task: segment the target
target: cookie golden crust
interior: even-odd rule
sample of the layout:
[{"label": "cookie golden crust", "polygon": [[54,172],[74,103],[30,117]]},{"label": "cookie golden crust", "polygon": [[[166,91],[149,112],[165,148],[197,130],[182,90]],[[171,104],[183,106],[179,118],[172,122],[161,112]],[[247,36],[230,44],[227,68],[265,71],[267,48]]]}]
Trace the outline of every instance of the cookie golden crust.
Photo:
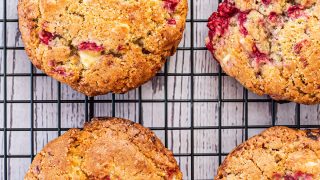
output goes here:
[{"label": "cookie golden crust", "polygon": [[182,175],[175,159],[171,151],[167,150],[157,137],[149,129],[145,128],[138,124],[127,120],[115,118],[94,118],[90,123],[86,123],[83,130],[71,129],[61,136],[47,144],[41,152],[37,154],[26,175],[24,180],[43,179],[52,179],[53,176],[56,179],[102,179],[106,180],[131,179],[135,179],[140,180],[145,179],[162,180],[178,180],[182,179]]},{"label": "cookie golden crust", "polygon": [[76,90],[90,96],[105,94],[109,92],[123,93],[144,83],[156,74],[161,68],[167,57],[174,54],[181,39],[185,25],[187,10],[187,0],[61,0],[19,0],[18,8],[19,18],[19,26],[25,46],[26,52],[35,66],[56,79],[69,85]]},{"label": "cookie golden crust", "polygon": [[274,127],[266,130],[260,134],[251,138],[233,150],[226,158],[218,170],[218,173],[214,180],[235,180],[244,179],[248,180],[252,179],[267,180],[316,180],[320,179],[320,129],[314,130],[297,130],[284,127]]},{"label": "cookie golden crust", "polygon": [[224,71],[231,76],[235,78],[248,89],[260,95],[266,94],[271,96],[274,100],[286,100],[306,104],[311,104],[320,103],[320,20],[320,1],[311,0],[227,0],[219,5],[218,12],[213,13],[208,22],[209,36],[206,40],[206,46],[221,65]]}]

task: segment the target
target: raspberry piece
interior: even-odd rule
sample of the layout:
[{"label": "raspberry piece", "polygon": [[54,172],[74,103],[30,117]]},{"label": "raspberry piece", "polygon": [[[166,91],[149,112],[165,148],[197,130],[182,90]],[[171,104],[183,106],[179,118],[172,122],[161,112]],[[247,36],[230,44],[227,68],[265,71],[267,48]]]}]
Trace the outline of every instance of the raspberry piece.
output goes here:
[{"label": "raspberry piece", "polygon": [[307,40],[303,40],[299,42],[294,46],[294,51],[296,54],[300,54],[301,51],[304,45],[305,45],[309,42]]},{"label": "raspberry piece", "polygon": [[234,4],[227,1],[222,2],[224,3],[219,4],[217,12],[215,12],[209,17],[207,27],[210,29],[208,34],[209,38],[210,41],[206,44],[207,49],[213,53],[215,51],[214,46],[212,43],[212,40],[215,35],[222,36],[228,29],[230,18],[234,16],[235,14],[239,12],[239,11],[234,5]]},{"label": "raspberry piece", "polygon": [[206,46],[209,51],[213,53],[215,50],[213,46],[211,41],[210,40],[207,44],[206,42]]},{"label": "raspberry piece", "polygon": [[297,172],[293,174],[289,174],[283,175],[283,176],[278,173],[275,173],[272,178],[274,179],[272,180],[278,180],[282,179],[287,180],[312,180],[313,178],[311,177],[314,177],[310,174],[304,173],[300,171]]},{"label": "raspberry piece", "polygon": [[273,23],[277,22],[278,20],[278,16],[276,12],[270,12],[269,16],[268,14],[268,19]]},{"label": "raspberry piece", "polygon": [[274,175],[273,173],[272,179],[275,180],[280,180],[282,176],[280,175],[282,174],[276,173]]},{"label": "raspberry piece", "polygon": [[168,19],[167,22],[169,25],[176,25],[176,20],[174,19]]},{"label": "raspberry piece", "polygon": [[117,51],[120,51],[125,49],[126,48],[122,45],[120,45],[117,47]]},{"label": "raspberry piece", "polygon": [[55,67],[53,71],[54,72],[58,74],[63,76],[67,76],[67,75],[66,71],[64,67],[58,66],[59,67]]},{"label": "raspberry piece", "polygon": [[219,13],[214,13],[210,18],[208,23],[207,26],[210,30],[214,32],[214,34],[223,35],[228,28],[229,24],[229,18],[222,17],[217,14]]},{"label": "raspberry piece", "polygon": [[61,66],[57,66],[56,62],[54,60],[50,60],[49,62],[48,60],[48,66],[51,66],[52,68],[52,72],[56,73],[57,74],[65,77],[73,74],[71,73],[67,73],[65,68]]},{"label": "raspberry piece", "polygon": [[65,68],[61,66],[58,66],[54,68],[53,71],[54,72],[58,74],[59,75],[63,76],[64,77],[71,76],[74,74],[71,72],[66,72],[66,69]]},{"label": "raspberry piece", "polygon": [[304,173],[300,171],[299,171],[295,173],[294,176],[295,180],[303,179],[306,180],[312,180],[312,175],[310,174]]},{"label": "raspberry piece", "polygon": [[247,16],[249,12],[248,11],[246,12],[240,12],[238,16],[238,18],[240,26],[240,31],[244,36],[248,35],[248,32],[244,25],[244,24],[247,20]]},{"label": "raspberry piece", "polygon": [[56,67],[56,64],[54,60],[50,60],[49,62],[48,60],[48,66],[54,67],[55,65]]},{"label": "raspberry piece", "polygon": [[223,17],[231,17],[236,14],[239,10],[234,6],[235,5],[230,3],[227,1],[222,2],[224,3],[219,4],[218,9],[218,11],[217,9],[219,15]]},{"label": "raspberry piece", "polygon": [[271,0],[262,0],[262,3],[265,5],[269,5],[271,2]]},{"label": "raspberry piece", "polygon": [[297,18],[305,14],[304,13],[302,10],[303,10],[303,6],[299,5],[295,5],[290,7],[289,7],[287,11],[289,17],[293,18]]},{"label": "raspberry piece", "polygon": [[258,63],[266,62],[270,61],[270,60],[267,54],[263,53],[257,48],[256,44],[254,44],[254,46],[252,48],[252,57],[255,58],[255,59],[257,62]]},{"label": "raspberry piece", "polygon": [[285,175],[283,178],[285,179],[283,180],[296,180],[293,176],[289,175]]},{"label": "raspberry piece", "polygon": [[209,37],[209,42],[206,43],[206,45],[207,49],[213,53],[215,50],[213,46],[212,41],[214,34],[214,32],[210,30],[209,31],[208,35]]},{"label": "raspberry piece", "polygon": [[228,28],[229,24],[229,21],[230,17],[234,16],[239,10],[232,4],[226,1],[222,3],[221,3],[218,8],[218,12],[215,12],[209,17],[207,26],[213,33],[214,34],[223,35]]},{"label": "raspberry piece", "polygon": [[167,178],[165,179],[174,179],[174,174],[175,176],[176,170],[174,169],[167,169]]},{"label": "raspberry piece", "polygon": [[79,46],[78,44],[78,49],[81,50],[97,51],[98,52],[104,50],[104,47],[102,46],[98,46],[96,43],[92,42],[82,42]]},{"label": "raspberry piece", "polygon": [[307,62],[306,58],[302,57],[298,60],[300,60],[300,62],[302,62],[304,67],[307,67],[308,65],[308,60]]},{"label": "raspberry piece", "polygon": [[164,3],[164,7],[170,11],[170,12],[174,12],[176,8],[176,7],[178,4],[180,0],[165,0]]},{"label": "raspberry piece", "polygon": [[40,171],[40,166],[37,165],[35,169],[37,174],[40,174],[41,170]]},{"label": "raspberry piece", "polygon": [[210,40],[212,40],[215,34],[214,35],[215,32],[209,30],[208,36]]},{"label": "raspberry piece", "polygon": [[40,41],[44,44],[48,45],[50,41],[52,41],[55,37],[55,35],[54,34],[44,30],[42,30],[39,35]]}]

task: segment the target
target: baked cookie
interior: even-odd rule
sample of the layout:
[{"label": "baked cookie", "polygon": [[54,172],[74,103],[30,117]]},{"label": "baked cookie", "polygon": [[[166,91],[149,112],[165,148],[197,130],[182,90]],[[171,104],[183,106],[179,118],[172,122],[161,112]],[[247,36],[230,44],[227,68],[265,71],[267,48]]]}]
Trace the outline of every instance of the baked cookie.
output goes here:
[{"label": "baked cookie", "polygon": [[259,135],[253,137],[236,148],[228,155],[218,170],[218,173],[214,180],[224,179],[231,180],[247,179],[258,180],[320,180],[320,129],[314,130],[297,130],[284,127],[274,127],[266,130]]},{"label": "baked cookie", "polygon": [[159,179],[178,180],[182,179],[182,175],[175,159],[171,151],[167,150],[157,137],[148,129],[128,120],[113,118],[94,118],[92,122],[85,124],[84,130],[75,129],[71,129],[61,136],[47,144],[41,152],[37,154],[30,167],[25,177],[26,180],[41,179],[70,179],[99,179],[103,180],[134,179],[140,180],[147,179],[151,179],[155,180]]},{"label": "baked cookie", "polygon": [[218,10],[211,15],[208,23],[209,33],[206,42],[206,46],[220,64],[225,72],[229,75],[235,78],[248,89],[260,95],[266,94],[271,96],[274,100],[287,100],[305,104],[314,104],[320,102],[320,23],[320,1],[314,0],[227,0],[219,5]]},{"label": "baked cookie", "polygon": [[35,66],[56,79],[71,86],[72,88],[89,96],[105,94],[109,92],[123,93],[144,83],[156,74],[161,68],[167,57],[174,54],[181,39],[185,25],[187,10],[187,0],[72,0],[19,0],[18,8],[19,16],[19,26],[25,46],[26,52]]}]

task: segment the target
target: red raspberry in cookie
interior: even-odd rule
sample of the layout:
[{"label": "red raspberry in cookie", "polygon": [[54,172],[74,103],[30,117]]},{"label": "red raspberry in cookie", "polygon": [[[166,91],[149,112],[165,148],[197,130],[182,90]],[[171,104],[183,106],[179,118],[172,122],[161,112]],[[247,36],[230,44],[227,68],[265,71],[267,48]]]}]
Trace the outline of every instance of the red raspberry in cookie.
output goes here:
[{"label": "red raspberry in cookie", "polygon": [[223,2],[224,3],[219,4],[217,12],[215,12],[209,17],[207,27],[210,29],[208,34],[210,42],[206,43],[206,47],[213,53],[214,49],[215,50],[211,41],[215,35],[222,36],[228,29],[230,18],[240,11],[231,3],[227,1]]},{"label": "red raspberry in cookie", "polygon": [[285,179],[283,180],[296,180],[293,176],[289,175],[285,175],[283,178]]},{"label": "red raspberry in cookie", "polygon": [[294,174],[294,178],[297,180],[303,179],[304,180],[312,180],[313,178],[311,177],[314,177],[310,174],[304,173],[300,171],[299,171]]},{"label": "red raspberry in cookie", "polygon": [[213,31],[209,31],[208,34],[209,39],[213,39],[213,37],[215,34],[215,32]]},{"label": "red raspberry in cookie", "polygon": [[39,34],[40,41],[44,44],[48,45],[50,41],[52,41],[55,37],[55,35],[54,34],[44,30],[42,30]]},{"label": "red raspberry in cookie", "polygon": [[306,58],[302,57],[298,60],[300,60],[301,63],[302,61],[303,66],[306,67],[309,65],[308,60],[307,62]]},{"label": "red raspberry in cookie", "polygon": [[49,62],[48,60],[48,66],[52,67],[52,72],[56,73],[57,74],[65,77],[70,75],[73,73],[67,73],[65,68],[61,66],[57,66],[56,62],[54,60],[50,60]]},{"label": "red raspberry in cookie", "polygon": [[209,43],[206,43],[206,46],[209,51],[213,53],[215,50],[211,42],[207,42]]},{"label": "red raspberry in cookie", "polygon": [[275,173],[272,178],[274,180],[283,180],[281,179],[288,180],[312,180],[313,178],[314,177],[310,174],[304,173],[300,171],[297,172],[293,174],[290,174],[282,175],[278,173]]},{"label": "red raspberry in cookie", "polygon": [[276,23],[278,20],[278,16],[276,12],[271,12],[268,17],[269,21],[273,22],[271,23]]},{"label": "red raspberry in cookie", "polygon": [[174,12],[176,8],[176,7],[178,4],[180,0],[165,0],[164,3],[164,7],[170,11],[170,12]]},{"label": "red raspberry in cookie", "polygon": [[118,51],[124,50],[126,48],[122,45],[119,45],[117,48]]},{"label": "red raspberry in cookie", "polygon": [[278,173],[274,173],[276,174],[273,174],[272,179],[275,180],[280,180],[282,177],[282,175]]},{"label": "red raspberry in cookie", "polygon": [[269,5],[271,2],[271,0],[262,0],[262,3],[265,5]]},{"label": "red raspberry in cookie", "polygon": [[296,54],[300,54],[301,50],[305,44],[306,45],[308,42],[308,40],[304,39],[306,40],[303,40],[297,43],[294,47],[294,51]]},{"label": "red raspberry in cookie", "polygon": [[223,35],[226,30],[228,29],[229,23],[229,18],[236,14],[238,11],[238,9],[232,4],[228,2],[224,2],[220,4],[218,8],[218,12],[214,12],[209,18],[208,21],[209,21],[207,25],[210,30],[213,31],[214,34]]},{"label": "red raspberry in cookie", "polygon": [[218,12],[219,16],[226,17],[231,17],[236,14],[239,10],[234,6],[235,5],[227,1],[226,1],[224,2],[220,4],[219,4],[218,8]]},{"label": "red raspberry in cookie", "polygon": [[287,11],[289,17],[293,18],[297,18],[305,14],[304,13],[302,10],[303,10],[303,6],[299,5],[295,5],[290,7],[289,7]]},{"label": "red raspberry in cookie", "polygon": [[59,67],[55,67],[53,70],[53,72],[57,73],[58,74],[63,76],[67,76],[67,74],[65,68],[61,66],[57,66]]},{"label": "red raspberry in cookie", "polygon": [[176,20],[174,19],[168,19],[167,22],[169,25],[176,25]]},{"label": "red raspberry in cookie", "polygon": [[263,53],[258,49],[256,45],[255,44],[252,48],[252,56],[257,62],[258,63],[266,62],[270,61],[270,60],[267,54]]},{"label": "red raspberry in cookie", "polygon": [[248,11],[246,12],[240,12],[238,16],[238,18],[240,26],[240,31],[244,36],[248,35],[248,32],[244,25],[244,24],[247,20],[247,16],[249,12]]},{"label": "red raspberry in cookie", "polygon": [[207,25],[210,30],[215,34],[220,35],[220,36],[224,34],[224,33],[228,28],[229,22],[229,18],[222,17],[220,16],[216,13],[214,13],[209,19],[209,21]]},{"label": "red raspberry in cookie", "polygon": [[55,65],[56,67],[56,64],[54,60],[50,60],[49,62],[48,60],[48,66],[54,67]]},{"label": "red raspberry in cookie", "polygon": [[206,46],[209,51],[213,53],[215,50],[211,41],[214,35],[214,32],[212,31],[210,31],[208,32],[209,42],[206,43]]},{"label": "red raspberry in cookie", "polygon": [[96,43],[92,42],[82,42],[79,46],[78,44],[78,49],[81,50],[97,51],[98,52],[104,50],[104,47],[102,46],[98,46]]}]

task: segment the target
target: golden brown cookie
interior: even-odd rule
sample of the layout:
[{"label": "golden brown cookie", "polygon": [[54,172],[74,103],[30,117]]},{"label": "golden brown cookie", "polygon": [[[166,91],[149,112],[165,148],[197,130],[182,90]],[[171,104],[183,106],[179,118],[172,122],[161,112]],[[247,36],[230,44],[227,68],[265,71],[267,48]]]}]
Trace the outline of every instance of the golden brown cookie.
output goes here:
[{"label": "golden brown cookie", "polygon": [[121,179],[142,180],[146,179],[159,180],[163,179],[172,180],[178,180],[182,179],[182,175],[175,159],[171,151],[167,150],[154,133],[138,124],[127,120],[116,118],[94,118],[90,123],[86,123],[83,130],[75,129],[71,129],[61,136],[50,142],[37,155],[33,161],[25,177],[26,180],[41,179],[78,179],[90,179],[117,180]]},{"label": "golden brown cookie", "polygon": [[208,48],[227,74],[235,78],[248,89],[260,95],[266,94],[277,100],[287,100],[299,103],[310,104],[320,103],[320,20],[320,1],[314,0],[225,0],[211,16],[208,23],[209,32],[209,36],[206,41],[207,48]]},{"label": "golden brown cookie", "polygon": [[187,10],[187,0],[19,0],[18,8],[19,16],[19,26],[25,46],[26,52],[35,66],[56,79],[71,86],[72,88],[89,96],[104,94],[110,92],[123,93],[144,83],[156,74],[165,62],[166,57],[174,54],[181,39],[185,25]]},{"label": "golden brown cookie", "polygon": [[218,170],[218,173],[215,180],[272,180],[320,180],[320,129],[312,130],[297,130],[284,127],[273,127],[266,130],[260,134],[251,138],[233,150],[226,158]]}]

